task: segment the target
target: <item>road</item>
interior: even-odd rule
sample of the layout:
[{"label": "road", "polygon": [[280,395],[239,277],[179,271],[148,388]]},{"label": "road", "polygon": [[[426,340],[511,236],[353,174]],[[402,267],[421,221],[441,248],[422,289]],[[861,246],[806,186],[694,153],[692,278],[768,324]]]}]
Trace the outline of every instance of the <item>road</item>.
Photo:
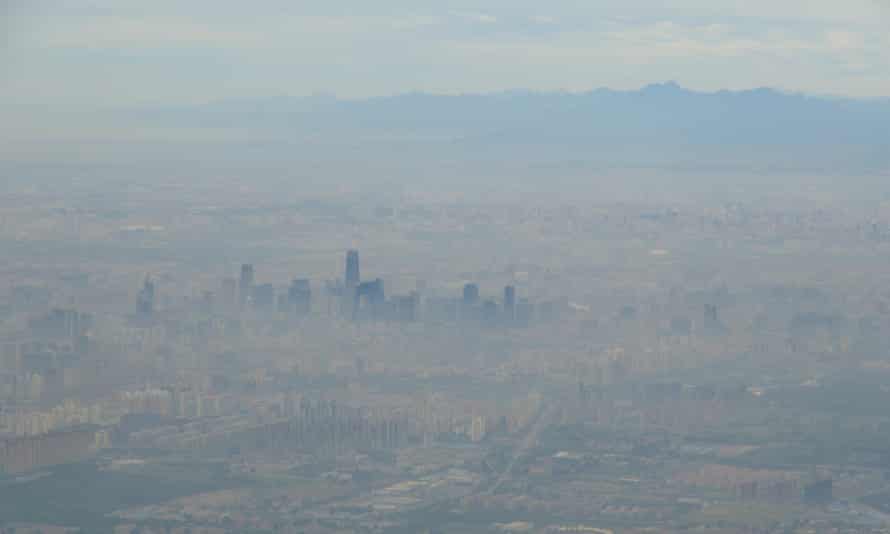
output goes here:
[{"label": "road", "polygon": [[545,405],[541,410],[526,434],[513,452],[512,458],[506,467],[491,486],[482,495],[492,495],[505,483],[511,479],[513,470],[516,464],[525,454],[529,450],[537,443],[540,433],[549,426],[552,418],[557,413],[557,409],[551,405]]}]

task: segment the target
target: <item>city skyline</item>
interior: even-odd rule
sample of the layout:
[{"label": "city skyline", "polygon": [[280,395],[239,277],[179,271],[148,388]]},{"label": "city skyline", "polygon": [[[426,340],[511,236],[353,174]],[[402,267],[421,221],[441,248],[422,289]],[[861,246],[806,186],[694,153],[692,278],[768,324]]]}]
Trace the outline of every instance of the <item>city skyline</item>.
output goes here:
[{"label": "city skyline", "polygon": [[676,203],[540,200],[533,205],[480,198],[400,198],[396,206],[380,195],[334,201],[305,193],[302,202],[284,203],[276,196],[248,203],[238,191],[157,186],[138,196],[126,185],[82,183],[68,185],[74,208],[60,209],[58,191],[21,187],[10,202],[0,202],[0,216],[17,224],[0,226],[0,241],[12,253],[0,278],[0,526],[52,534],[55,525],[133,534],[142,528],[177,534],[187,527],[222,534],[266,529],[291,533],[432,531],[482,533],[505,529],[556,532],[571,528],[673,532],[760,529],[771,534],[835,528],[881,534],[888,505],[883,448],[887,435],[886,349],[890,328],[887,265],[890,219],[886,211],[853,210],[843,197],[815,206],[807,190],[762,204],[732,198]]},{"label": "city skyline", "polygon": [[817,534],[890,534],[890,87],[889,0],[623,0],[355,1],[291,0],[0,0],[0,528],[0,534]]}]

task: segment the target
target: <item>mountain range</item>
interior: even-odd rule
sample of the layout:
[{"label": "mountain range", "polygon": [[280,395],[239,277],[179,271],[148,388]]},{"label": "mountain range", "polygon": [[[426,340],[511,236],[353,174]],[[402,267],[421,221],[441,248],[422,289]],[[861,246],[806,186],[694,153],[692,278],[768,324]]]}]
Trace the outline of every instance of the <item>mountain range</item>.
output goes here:
[{"label": "mountain range", "polygon": [[359,100],[342,100],[329,96],[228,101],[189,107],[154,109],[137,114],[143,120],[169,125],[248,129],[260,138],[308,149],[317,156],[317,149],[343,147],[362,152],[390,147],[460,158],[548,161],[568,159],[618,165],[656,165],[672,163],[739,164],[747,158],[752,163],[772,164],[805,170],[877,172],[890,168],[890,99],[859,100],[790,94],[766,88],[745,91],[695,92],[670,82],[631,91],[600,89],[582,93],[541,93],[522,91],[475,95],[437,95],[416,93]]},{"label": "mountain range", "polygon": [[[375,189],[382,184],[424,191],[443,187],[462,192],[479,185],[490,191],[523,188],[537,192],[558,189],[558,182],[572,188],[614,186],[617,177],[627,185],[628,198],[667,184],[681,194],[683,185],[699,191],[717,186],[732,191],[769,191],[781,186],[795,192],[818,180],[826,191],[860,190],[867,198],[878,188],[890,200],[890,99],[853,99],[792,94],[768,88],[740,91],[699,92],[668,82],[628,91],[601,89],[581,93],[516,91],[487,94],[443,95],[417,93],[352,100],[325,95],[216,101],[199,105],[129,108],[63,117],[67,138],[51,138],[59,119],[45,127],[35,122],[31,129],[41,140],[16,142],[16,131],[6,133],[10,141],[0,144],[0,175],[29,180],[72,176],[156,180],[161,176],[215,181],[218,177],[323,187]],[[632,176],[658,177],[635,182]]]}]

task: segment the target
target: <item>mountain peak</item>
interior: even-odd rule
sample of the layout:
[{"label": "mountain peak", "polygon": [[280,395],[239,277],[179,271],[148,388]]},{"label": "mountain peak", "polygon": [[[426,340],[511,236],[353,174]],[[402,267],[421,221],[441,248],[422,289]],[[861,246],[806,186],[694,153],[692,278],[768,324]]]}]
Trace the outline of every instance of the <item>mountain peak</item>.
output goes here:
[{"label": "mountain peak", "polygon": [[651,93],[657,92],[658,93],[683,93],[690,92],[675,81],[671,80],[661,83],[649,84],[642,89],[642,92]]}]

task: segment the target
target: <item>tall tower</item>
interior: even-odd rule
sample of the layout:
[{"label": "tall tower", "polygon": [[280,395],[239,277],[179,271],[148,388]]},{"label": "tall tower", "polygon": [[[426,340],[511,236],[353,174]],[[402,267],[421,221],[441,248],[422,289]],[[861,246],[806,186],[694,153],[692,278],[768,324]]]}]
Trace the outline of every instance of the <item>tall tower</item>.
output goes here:
[{"label": "tall tower", "polygon": [[359,254],[357,250],[349,250],[346,255],[345,276],[345,284],[347,288],[354,288],[358,286],[361,280],[359,262]]},{"label": "tall tower", "polygon": [[254,284],[254,268],[252,264],[244,264],[241,268],[239,283],[239,298],[241,305],[245,305],[252,292]]},{"label": "tall tower", "polygon": [[310,283],[308,279],[294,279],[289,289],[287,298],[289,311],[301,315],[308,315],[311,310],[312,293]]},{"label": "tall tower", "polygon": [[463,288],[463,303],[466,305],[475,305],[479,299],[479,288],[477,284],[473,283],[466,283]]},{"label": "tall tower", "polygon": [[516,298],[516,288],[512,285],[507,285],[504,289],[503,306],[505,315],[508,320],[512,320],[515,318]]},{"label": "tall tower", "polygon": [[150,317],[153,315],[155,304],[155,286],[151,278],[147,276],[142,289],[139,294],[137,301],[137,315],[146,318]]}]

